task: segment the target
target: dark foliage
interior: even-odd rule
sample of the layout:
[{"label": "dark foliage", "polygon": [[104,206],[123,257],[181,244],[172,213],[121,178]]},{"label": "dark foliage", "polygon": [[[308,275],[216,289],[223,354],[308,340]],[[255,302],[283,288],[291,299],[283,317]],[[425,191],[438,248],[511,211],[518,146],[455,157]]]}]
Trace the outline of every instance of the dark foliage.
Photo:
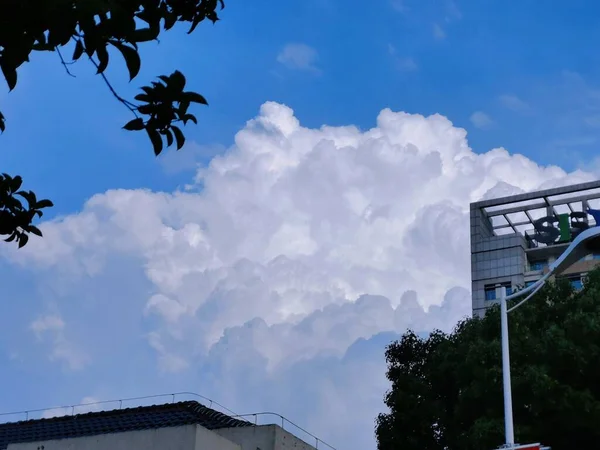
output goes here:
[{"label": "dark foliage", "polygon": [[[379,450],[476,450],[497,448],[504,440],[503,406],[499,309],[495,308],[482,319],[467,319],[460,323],[450,335],[436,331],[424,340],[411,331],[387,348],[388,378],[393,385],[384,400],[390,412],[378,416],[376,430]],[[589,274],[584,291],[574,292],[566,281],[548,285],[526,304],[511,313],[509,320],[514,413],[516,441],[523,443],[542,442],[556,450],[567,450],[584,443],[600,442],[600,385],[597,381],[600,376],[600,270]]]},{"label": "dark foliage", "polygon": [[[156,156],[165,148],[175,144],[178,150],[184,146],[185,138],[180,125],[198,121],[188,110],[193,103],[207,105],[206,99],[198,93],[186,90],[186,78],[178,70],[167,76],[161,75],[131,101],[119,96],[104,73],[111,62],[109,48],[118,51],[125,60],[130,81],[138,75],[141,65],[138,47],[140,43],[156,40],[162,32],[170,29],[178,23],[186,23],[190,34],[199,24],[207,19],[213,23],[218,20],[217,9],[225,7],[222,0],[3,0],[0,4],[0,69],[10,90],[14,90],[18,82],[18,69],[29,60],[33,52],[55,52],[70,76],[69,66],[83,58],[92,63],[113,96],[132,112],[134,118],[122,127],[130,131],[142,131],[147,134]],[[26,244],[29,232],[42,236],[38,229],[32,226],[32,220],[41,214],[40,208],[53,206],[47,199],[37,203],[34,193],[21,191],[12,187],[21,184],[21,178],[4,175],[0,177],[0,235],[8,235],[8,241],[16,240],[20,247]],[[5,130],[7,123],[5,116],[0,111],[0,133]],[[72,48],[72,56],[67,61],[61,51],[68,47]],[[26,211],[15,196],[24,198],[29,206]]]}]

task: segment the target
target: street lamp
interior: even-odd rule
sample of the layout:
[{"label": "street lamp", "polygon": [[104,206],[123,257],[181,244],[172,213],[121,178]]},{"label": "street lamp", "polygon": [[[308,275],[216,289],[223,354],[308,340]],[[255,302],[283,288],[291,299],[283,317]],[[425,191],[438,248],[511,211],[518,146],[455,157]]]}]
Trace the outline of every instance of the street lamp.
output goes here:
[{"label": "street lamp", "polygon": [[[549,449],[538,444],[516,445],[514,441],[514,432],[512,400],[509,347],[508,324],[508,314],[530,299],[536,292],[540,290],[550,277],[561,273],[575,262],[598,248],[600,241],[600,227],[596,226],[585,230],[578,235],[556,261],[549,266],[549,271],[535,283],[508,296],[506,294],[506,286],[496,287],[496,296],[500,299],[501,317],[502,372],[503,376],[504,410],[505,434],[505,443],[500,449],[534,449],[541,450]],[[527,295],[527,297],[516,305],[509,309],[506,302]]]}]

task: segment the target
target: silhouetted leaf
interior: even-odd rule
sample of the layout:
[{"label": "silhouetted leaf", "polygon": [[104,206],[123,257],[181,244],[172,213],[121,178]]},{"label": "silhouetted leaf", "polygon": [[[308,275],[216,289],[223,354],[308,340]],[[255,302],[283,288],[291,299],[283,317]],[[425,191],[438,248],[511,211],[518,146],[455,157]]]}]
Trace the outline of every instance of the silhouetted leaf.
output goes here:
[{"label": "silhouetted leaf", "polygon": [[37,203],[35,194],[31,191],[19,191],[15,193],[17,194],[15,195],[19,195],[22,197],[27,201],[29,209],[32,209]]},{"label": "silhouetted leaf", "polygon": [[28,235],[23,233],[18,237],[19,245],[18,243],[18,248],[21,248],[26,245],[29,239]]},{"label": "silhouetted leaf", "polygon": [[151,41],[157,38],[158,35],[156,31],[151,29],[152,28],[142,28],[144,29],[139,29],[134,32],[133,37],[136,42],[142,42]]},{"label": "silhouetted leaf", "polygon": [[130,77],[130,81],[134,79],[138,74],[140,70],[141,66],[141,60],[139,55],[137,51],[133,48],[123,44],[117,41],[110,41],[110,43],[118,49],[122,54],[127,66],[129,73]]},{"label": "silhouetted leaf", "polygon": [[17,75],[16,68],[14,68],[10,67],[5,64],[1,64],[0,67],[7,83],[10,91],[12,91],[15,87],[17,83]]},{"label": "silhouetted leaf", "polygon": [[13,192],[17,192],[20,188],[22,184],[22,177],[20,176],[14,176],[16,177],[12,178],[10,185],[10,190]]},{"label": "silhouetted leaf", "polygon": [[182,92],[185,86],[186,82],[185,76],[179,71],[177,69],[170,77],[170,87],[172,87],[177,93]]},{"label": "silhouetted leaf", "polygon": [[144,129],[144,122],[142,118],[137,118],[130,121],[125,125],[122,127],[126,130],[133,131],[138,131]]},{"label": "silhouetted leaf", "polygon": [[163,142],[159,133],[159,132],[154,129],[150,128],[147,127],[146,130],[149,137],[152,143],[155,155],[159,155],[162,151],[163,147]]},{"label": "silhouetted leaf", "polygon": [[188,34],[190,34],[195,30],[198,25],[204,18],[203,16],[197,15],[196,15],[193,20],[190,28],[188,32]]},{"label": "silhouetted leaf", "polygon": [[39,201],[35,204],[35,208],[38,209],[49,207],[54,207],[53,202],[47,199],[44,199]]},{"label": "silhouetted leaf", "polygon": [[140,113],[143,114],[151,114],[153,110],[153,106],[151,105],[142,105],[137,108]]},{"label": "silhouetted leaf", "polygon": [[197,124],[197,120],[195,116],[191,114],[185,114],[182,119],[184,123],[184,125],[187,124],[188,121],[192,121],[195,124]]},{"label": "silhouetted leaf", "polygon": [[172,28],[176,22],[177,18],[177,15],[173,13],[167,13],[164,20],[164,26],[165,30],[168,30]]},{"label": "silhouetted leaf", "polygon": [[165,133],[164,133],[167,139],[167,146],[171,146],[173,144],[174,138],[173,140],[173,135],[171,131],[167,129],[166,131],[165,129]]},{"label": "silhouetted leaf", "polygon": [[98,57],[99,62],[98,66],[97,71],[98,74],[103,73],[106,69],[108,65],[109,61],[109,55],[107,50],[105,46],[101,45],[96,49],[96,53]]},{"label": "silhouetted leaf", "polygon": [[181,101],[179,107],[179,112],[181,116],[182,116],[186,115],[187,111],[188,110],[190,105],[190,101],[186,99]]},{"label": "silhouetted leaf", "polygon": [[181,149],[185,143],[185,138],[183,132],[176,126],[174,125],[171,127],[173,132],[174,133],[177,144],[177,150]]},{"label": "silhouetted leaf", "polygon": [[151,101],[151,99],[149,95],[144,93],[142,93],[135,96],[134,99],[138,101],[149,102]]},{"label": "silhouetted leaf", "polygon": [[72,58],[73,60],[77,60],[82,56],[84,51],[84,47],[82,42],[79,38],[76,43],[76,44]]},{"label": "silhouetted leaf", "polygon": [[32,225],[28,227],[27,230],[28,231],[40,237],[42,237],[42,232],[36,227]]},{"label": "silhouetted leaf", "polygon": [[201,104],[208,105],[208,103],[206,99],[201,95],[195,92],[194,92],[189,91],[184,93],[184,95],[187,101]]}]

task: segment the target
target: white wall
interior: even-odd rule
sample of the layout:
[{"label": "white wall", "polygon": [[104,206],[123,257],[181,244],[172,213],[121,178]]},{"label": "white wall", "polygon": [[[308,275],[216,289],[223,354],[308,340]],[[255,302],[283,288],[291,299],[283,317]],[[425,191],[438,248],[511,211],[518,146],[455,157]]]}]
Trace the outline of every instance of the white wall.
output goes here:
[{"label": "white wall", "polygon": [[242,450],[314,450],[315,448],[285,430],[277,425],[259,425],[261,426],[224,428],[214,431],[230,440],[239,444]]},{"label": "white wall", "polygon": [[59,450],[199,450],[241,450],[240,446],[220,436],[214,432],[197,425],[188,425],[177,427],[169,427],[151,430],[142,430],[119,433],[37,442],[13,444],[9,444],[7,450],[43,450]]},{"label": "white wall", "polygon": [[195,450],[241,450],[241,446],[221,436],[214,431],[209,430],[198,425],[196,425],[196,441]]},{"label": "white wall", "polygon": [[275,441],[274,450],[288,450],[292,449],[297,450],[315,450],[315,447],[312,446],[280,427],[275,425],[276,432],[276,436]]}]

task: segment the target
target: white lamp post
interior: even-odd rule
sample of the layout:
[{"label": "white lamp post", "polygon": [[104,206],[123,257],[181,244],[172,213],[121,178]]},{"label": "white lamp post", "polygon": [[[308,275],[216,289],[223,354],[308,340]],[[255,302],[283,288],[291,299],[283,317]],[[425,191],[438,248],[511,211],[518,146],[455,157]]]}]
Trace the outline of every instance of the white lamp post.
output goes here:
[{"label": "white lamp post", "polygon": [[[535,283],[507,297],[505,286],[496,288],[496,296],[500,299],[501,315],[502,370],[503,375],[505,437],[505,443],[502,449],[535,449],[542,450],[548,447],[541,447],[540,444],[515,445],[512,402],[509,345],[508,326],[508,314],[531,298],[546,282],[551,276],[559,274],[596,248],[600,242],[600,227],[596,226],[583,231],[576,237],[558,259],[549,266],[549,271]],[[508,301],[525,295],[529,294],[526,298],[516,305],[509,309],[507,305]]]}]

